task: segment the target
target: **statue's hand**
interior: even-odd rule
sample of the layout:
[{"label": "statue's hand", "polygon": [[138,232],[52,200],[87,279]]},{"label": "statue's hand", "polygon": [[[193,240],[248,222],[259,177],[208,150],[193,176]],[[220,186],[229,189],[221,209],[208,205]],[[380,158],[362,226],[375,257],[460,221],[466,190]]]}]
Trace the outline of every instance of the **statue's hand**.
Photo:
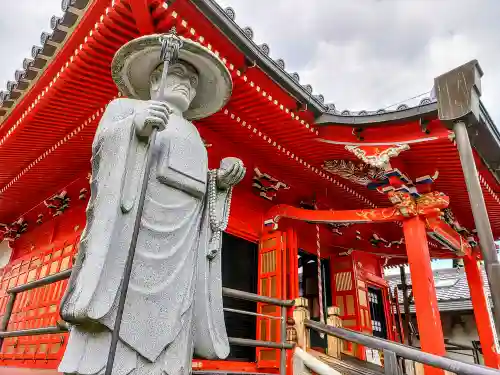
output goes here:
[{"label": "statue's hand", "polygon": [[146,138],[150,136],[154,127],[159,131],[161,131],[165,129],[168,123],[171,111],[167,104],[163,102],[150,100],[148,104],[147,108],[135,114],[134,120],[136,127],[136,132],[139,137]]},{"label": "statue's hand", "polygon": [[223,159],[220,164],[220,167],[217,171],[217,185],[219,189],[228,189],[233,186],[237,184],[244,178],[246,170],[241,160],[237,158],[232,157],[228,157]]}]

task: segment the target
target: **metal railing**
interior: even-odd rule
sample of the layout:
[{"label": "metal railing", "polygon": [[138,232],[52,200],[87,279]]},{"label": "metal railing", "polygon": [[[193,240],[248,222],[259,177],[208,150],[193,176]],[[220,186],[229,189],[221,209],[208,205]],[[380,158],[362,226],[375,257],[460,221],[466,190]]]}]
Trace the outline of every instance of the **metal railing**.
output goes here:
[{"label": "metal railing", "polygon": [[53,327],[47,327],[13,331],[6,331],[12,314],[17,295],[22,292],[27,291],[48,285],[69,278],[71,274],[71,270],[66,270],[22,285],[21,285],[8,289],[7,293],[9,297],[3,317],[0,326],[0,349],[3,342],[3,338],[8,337],[17,337],[35,335],[41,335],[46,334],[59,333],[67,331],[67,326],[63,323]]},{"label": "metal railing", "polygon": [[255,340],[238,338],[229,338],[229,343],[234,345],[260,347],[280,349],[280,362],[279,367],[280,375],[286,375],[286,349],[294,349],[294,345],[286,342],[286,326],[287,308],[294,305],[294,300],[282,300],[227,288],[223,288],[223,296],[236,299],[262,303],[269,305],[277,306],[281,307],[281,317],[264,314],[253,313],[242,310],[232,309],[224,309],[225,311],[247,315],[253,315],[273,319],[279,319],[281,324],[281,329],[280,342],[276,342]]},{"label": "metal railing", "polygon": [[[294,344],[286,343],[286,324],[287,308],[294,306],[294,300],[282,300],[228,288],[223,288],[222,292],[225,297],[261,303],[281,307],[281,316],[275,316],[242,310],[224,308],[225,311],[240,314],[258,316],[271,319],[277,319],[281,321],[281,336],[279,342],[267,341],[229,337],[229,345],[253,347],[271,348],[280,350],[280,375],[286,375],[286,349],[294,349]],[[70,278],[71,272],[71,268],[64,271],[21,285],[8,289],[9,299],[0,326],[0,349],[4,338],[12,337],[33,336],[49,334],[56,334],[68,332],[69,326],[65,321],[58,322],[56,326],[45,327],[19,330],[6,331],[12,314],[17,295],[22,292],[31,290]]]},{"label": "metal railing", "polygon": [[[475,364],[480,364],[480,355],[482,354],[482,350],[481,345],[479,341],[471,341],[471,346],[459,343],[454,342],[447,339],[445,339],[445,348],[446,352],[462,356],[472,357]],[[420,345],[413,345],[411,346],[417,349],[421,349]]]},{"label": "metal railing", "polygon": [[471,364],[424,352],[408,346],[347,329],[329,326],[310,320],[306,320],[304,324],[307,328],[351,342],[377,350],[383,351],[384,357],[384,367],[385,375],[402,375],[403,373],[399,363],[399,358],[403,358],[441,369],[446,370],[459,375],[500,375],[500,371],[482,366]]}]

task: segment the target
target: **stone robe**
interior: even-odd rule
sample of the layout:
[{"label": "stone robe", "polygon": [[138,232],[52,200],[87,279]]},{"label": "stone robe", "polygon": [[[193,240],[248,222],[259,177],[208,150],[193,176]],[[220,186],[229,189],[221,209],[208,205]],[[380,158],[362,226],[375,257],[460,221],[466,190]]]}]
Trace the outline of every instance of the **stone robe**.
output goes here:
[{"label": "stone robe", "polygon": [[[190,373],[193,350],[205,359],[225,358],[230,351],[223,317],[220,250],[212,260],[207,254],[220,249],[220,243],[214,243],[210,227],[207,188],[208,163],[206,150],[197,130],[191,122],[173,114],[165,130],[157,135],[136,251],[121,327],[113,375],[151,375],[162,374],[177,375]],[[135,112],[147,106],[146,102],[130,99],[117,99],[109,104],[98,127],[93,145],[91,195],[87,210],[87,223],[81,238],[80,247],[68,288],[61,304],[61,317],[72,324],[68,344],[58,371],[68,374],[104,374],[118,302],[121,282],[131,239],[143,175],[147,143],[138,139],[133,119]],[[227,191],[217,191],[216,204],[218,220],[226,213]]]}]

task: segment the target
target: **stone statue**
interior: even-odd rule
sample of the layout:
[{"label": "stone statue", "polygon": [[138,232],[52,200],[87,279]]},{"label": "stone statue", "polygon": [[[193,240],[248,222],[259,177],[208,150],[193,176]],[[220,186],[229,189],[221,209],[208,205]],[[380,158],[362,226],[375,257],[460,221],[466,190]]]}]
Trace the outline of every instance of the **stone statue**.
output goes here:
[{"label": "stone statue", "polygon": [[178,375],[191,373],[193,351],[206,359],[224,359],[230,351],[223,316],[220,254],[221,232],[227,224],[232,187],[244,178],[245,170],[242,162],[235,158],[223,159],[218,170],[209,170],[207,152],[196,128],[190,120],[206,117],[220,109],[230,97],[232,86],[230,74],[220,59],[197,43],[184,39],[177,61],[169,67],[165,84],[161,85],[160,35],[150,35],[133,40],[122,47],[115,56],[112,65],[112,77],[125,97],[111,101],[102,117],[93,142],[91,196],[87,210],[87,223],[81,238],[80,248],[66,293],[61,303],[61,315],[71,326],[67,347],[58,371],[68,374],[103,374],[105,370],[126,256],[130,244],[145,167],[144,162],[153,126],[159,127],[153,151],[153,163],[148,178],[148,185],[112,375]]}]

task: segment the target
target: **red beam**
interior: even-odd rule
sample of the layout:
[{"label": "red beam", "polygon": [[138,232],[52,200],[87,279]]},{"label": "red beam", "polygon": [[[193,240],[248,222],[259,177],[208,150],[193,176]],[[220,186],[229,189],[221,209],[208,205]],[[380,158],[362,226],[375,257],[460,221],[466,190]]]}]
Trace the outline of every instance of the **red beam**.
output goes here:
[{"label": "red beam", "polygon": [[265,225],[272,225],[277,226],[278,221],[282,218],[286,218],[315,223],[360,223],[383,222],[390,222],[399,221],[409,217],[418,216],[434,216],[449,205],[449,198],[441,193],[437,192],[433,192],[424,195],[416,201],[408,194],[394,193],[391,196],[400,200],[394,207],[384,208],[349,210],[309,210],[287,205],[275,205],[265,216]]},{"label": "red beam", "polygon": [[[314,223],[323,223],[327,224],[336,223],[377,223],[402,221],[408,218],[408,216],[403,215],[398,207],[355,210],[309,210],[287,205],[275,205],[265,216],[265,225],[277,229],[278,223],[282,218]],[[439,239],[444,243],[459,256],[467,255],[471,253],[470,246],[467,241],[448,224],[437,217],[436,214],[440,208],[445,208],[447,205],[447,200],[443,198],[443,202],[439,202],[440,205],[434,202],[427,204],[423,203],[409,213],[411,216],[418,215],[424,218],[426,226],[430,232],[431,237],[435,239]]]},{"label": "red beam", "polygon": [[146,35],[155,33],[155,28],[153,22],[152,15],[150,11],[149,4],[150,0],[130,0],[129,2],[136,24],[137,28],[141,35]]},{"label": "red beam", "polygon": [[357,139],[354,132],[355,124],[350,126],[334,124],[318,126],[319,134],[318,138],[323,142],[337,144],[335,143],[346,144],[358,143],[371,144],[386,145],[408,143],[415,143],[433,141],[440,139],[447,138],[450,132],[439,120],[434,120],[429,123],[431,133],[427,134],[422,131],[418,122],[404,122],[400,124],[381,124],[377,126],[365,127],[360,134],[363,138],[362,142]]},{"label": "red beam", "polygon": [[425,217],[425,222],[426,226],[431,232],[431,237],[438,242],[440,242],[445,245],[452,250],[459,256],[467,256],[471,254],[471,247],[467,240],[462,237],[462,235],[457,232],[448,224],[436,216]]},{"label": "red beam", "polygon": [[266,215],[265,225],[277,225],[280,219],[285,218],[315,223],[360,223],[383,222],[392,222],[405,219],[398,209],[393,207],[387,208],[352,210],[309,210],[287,205],[275,205]]}]

